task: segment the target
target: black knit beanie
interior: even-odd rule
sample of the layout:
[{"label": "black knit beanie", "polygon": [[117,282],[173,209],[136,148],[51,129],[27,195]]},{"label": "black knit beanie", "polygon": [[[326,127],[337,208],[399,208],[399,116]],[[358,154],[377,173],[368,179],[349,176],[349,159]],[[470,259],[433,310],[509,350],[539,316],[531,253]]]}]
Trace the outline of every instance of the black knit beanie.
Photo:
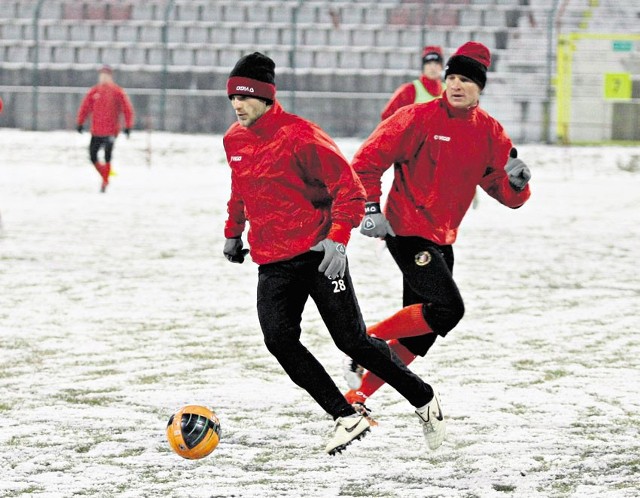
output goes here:
[{"label": "black knit beanie", "polygon": [[255,52],[241,58],[236,64],[230,74],[227,84],[227,91],[229,98],[235,95],[243,95],[261,99],[266,101],[270,106],[275,98],[276,89],[275,82],[275,64],[273,60],[261,53]]}]

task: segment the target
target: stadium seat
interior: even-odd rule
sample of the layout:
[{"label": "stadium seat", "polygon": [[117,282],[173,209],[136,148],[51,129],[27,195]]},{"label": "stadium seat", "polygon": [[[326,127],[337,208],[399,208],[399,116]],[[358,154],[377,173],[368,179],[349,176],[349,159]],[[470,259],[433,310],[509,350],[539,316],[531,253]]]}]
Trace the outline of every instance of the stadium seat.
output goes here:
[{"label": "stadium seat", "polygon": [[339,54],[339,63],[337,67],[347,69],[357,69],[362,68],[362,53],[353,51],[344,51]]},{"label": "stadium seat", "polygon": [[194,65],[195,61],[194,54],[194,50],[185,46],[181,46],[183,47],[176,48],[171,51],[171,59],[172,65],[181,66],[190,66]]},{"label": "stadium seat", "polygon": [[69,26],[64,24],[51,24],[44,27],[44,36],[46,40],[50,40],[65,41],[69,40]]},{"label": "stadium seat", "polygon": [[76,49],[70,46],[62,45],[53,47],[53,61],[56,63],[61,63],[70,64],[76,62]]},{"label": "stadium seat", "polygon": [[368,29],[354,29],[352,35],[352,46],[357,46],[370,47],[375,46],[375,31]]},{"label": "stadium seat", "polygon": [[469,9],[465,9],[460,12],[459,18],[460,26],[465,26],[474,27],[482,25],[482,11]]},{"label": "stadium seat", "polygon": [[[330,30],[320,27],[307,27],[300,30],[301,35],[300,39],[301,45],[312,46],[327,46],[327,34],[330,38],[332,32],[337,30],[330,29]],[[330,43],[328,44],[341,46],[346,45],[343,43]]]},{"label": "stadium seat", "polygon": [[187,38],[187,31],[193,27],[191,26],[186,27],[182,25],[169,24],[167,27],[167,35],[169,43],[182,43],[186,42]]},{"label": "stadium seat", "polygon": [[375,46],[380,47],[394,47],[398,46],[399,42],[399,35],[398,31],[388,29],[386,26],[376,31],[375,40]]},{"label": "stadium seat", "polygon": [[[247,21],[254,23],[266,23],[271,21],[270,16],[270,11],[269,6],[265,5],[265,2],[255,4],[251,7],[247,9]],[[277,21],[275,18],[273,21]]]},{"label": "stadium seat", "polygon": [[328,41],[330,46],[349,46],[351,43],[351,31],[345,28],[341,28],[333,29],[333,28],[328,31]]},{"label": "stadium seat", "polygon": [[1,34],[0,39],[4,41],[7,40],[23,40],[27,39],[24,32],[23,25],[13,20],[5,19],[1,27]]},{"label": "stadium seat", "polygon": [[[86,41],[91,40],[91,31],[92,27],[88,24],[82,24],[72,23],[69,27],[69,41]],[[113,41],[113,26],[104,26],[106,28],[111,31],[111,35],[107,35],[107,39],[102,40],[95,38],[95,33],[93,40],[98,41]],[[104,27],[99,25],[94,25],[93,28]]]},{"label": "stadium seat", "polygon": [[124,63],[134,65],[141,65],[146,63],[146,56],[145,49],[132,45],[125,47],[124,56]]},{"label": "stadium seat", "polygon": [[362,59],[362,67],[365,69],[380,69],[386,67],[387,62],[385,53],[381,52],[374,51],[370,51],[363,54]]},{"label": "stadium seat", "polygon": [[258,44],[277,45],[281,43],[281,36],[280,29],[267,27],[264,27],[256,29],[256,43]]},{"label": "stadium seat", "polygon": [[[160,47],[156,47],[152,48],[147,48],[145,55],[146,59],[146,63],[153,66],[160,66],[164,64],[164,48]],[[170,54],[168,54],[167,64],[171,64]]]},{"label": "stadium seat", "polygon": [[131,25],[123,24],[117,26],[116,36],[118,42],[134,43],[139,41],[139,30],[137,26]]},{"label": "stadium seat", "polygon": [[211,29],[211,42],[215,44],[230,44],[234,43],[234,28],[224,27],[220,26],[216,26]]},{"label": "stadium seat", "polygon": [[211,48],[200,48],[196,50],[195,59],[195,65],[199,67],[213,67],[218,65],[217,55],[217,51]]},{"label": "stadium seat", "polygon": [[246,9],[236,4],[237,5],[225,5],[222,7],[220,12],[221,16],[221,21],[228,22],[246,22],[247,20]]},{"label": "stadium seat", "polygon": [[315,67],[321,69],[328,69],[337,67],[338,65],[337,59],[338,59],[336,51],[326,50],[318,50],[315,54]]},{"label": "stadium seat", "polygon": [[160,43],[162,40],[162,25],[156,25],[146,24],[139,27],[139,41],[147,43]]},{"label": "stadium seat", "polygon": [[103,47],[100,52],[100,63],[105,64],[114,65],[118,65],[123,63],[123,51],[121,48],[111,47]]},{"label": "stadium seat", "polygon": [[133,9],[130,17],[134,20],[142,20],[146,21],[153,20],[161,20],[163,16],[161,5],[152,3],[142,2],[135,2],[133,5]]},{"label": "stadium seat", "polygon": [[98,47],[88,46],[84,46],[77,49],[77,62],[81,64],[96,64],[100,63],[100,55]]},{"label": "stadium seat", "polygon": [[201,16],[200,17],[201,6],[198,5],[191,2],[187,3],[180,3],[175,6],[175,11],[176,19],[180,21],[199,21]]}]

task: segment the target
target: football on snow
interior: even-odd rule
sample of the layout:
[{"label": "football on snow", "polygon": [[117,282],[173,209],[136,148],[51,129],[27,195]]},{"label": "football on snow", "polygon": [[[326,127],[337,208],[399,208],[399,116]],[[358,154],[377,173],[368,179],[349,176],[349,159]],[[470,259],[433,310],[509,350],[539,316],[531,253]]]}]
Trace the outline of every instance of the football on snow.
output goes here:
[{"label": "football on snow", "polygon": [[219,442],[221,433],[219,420],[215,413],[209,408],[197,405],[187,405],[179,410],[170,417],[166,430],[167,439],[172,449],[180,456],[187,459],[199,459],[205,457],[214,451]]}]

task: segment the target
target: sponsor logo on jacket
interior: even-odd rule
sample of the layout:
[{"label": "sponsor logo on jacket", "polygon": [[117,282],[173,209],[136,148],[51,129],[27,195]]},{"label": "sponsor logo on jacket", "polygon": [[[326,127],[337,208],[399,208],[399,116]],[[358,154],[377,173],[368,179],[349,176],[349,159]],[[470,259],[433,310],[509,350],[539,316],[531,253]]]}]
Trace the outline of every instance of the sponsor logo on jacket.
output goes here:
[{"label": "sponsor logo on jacket", "polygon": [[230,157],[230,162],[238,162],[242,160],[242,156],[236,155]]},{"label": "sponsor logo on jacket", "polygon": [[255,88],[242,85],[238,85],[236,88],[236,91],[243,91],[253,93],[256,91],[253,89]]},{"label": "sponsor logo on jacket", "polygon": [[434,140],[438,140],[446,142],[449,142],[451,139],[451,137],[442,135],[437,135],[437,134],[433,136]]}]

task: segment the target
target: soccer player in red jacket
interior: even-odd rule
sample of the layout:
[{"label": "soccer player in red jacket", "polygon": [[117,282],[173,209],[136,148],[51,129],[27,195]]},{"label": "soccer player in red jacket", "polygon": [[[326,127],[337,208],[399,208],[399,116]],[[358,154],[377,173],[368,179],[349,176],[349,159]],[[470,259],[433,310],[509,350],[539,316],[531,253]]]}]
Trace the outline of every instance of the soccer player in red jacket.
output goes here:
[{"label": "soccer player in red jacket", "polygon": [[365,206],[364,189],[354,172],[332,139],[316,125],[295,115],[285,112],[275,97],[275,63],[257,51],[240,59],[230,74],[226,88],[238,120],[225,134],[223,141],[231,173],[231,193],[224,233],[226,240],[223,252],[231,262],[242,263],[248,252],[241,239],[247,220],[250,225],[248,237],[252,259],[259,264],[257,308],[265,343],[294,383],[306,390],[335,421],[335,430],[325,450],[330,454],[339,452],[370,429],[367,412],[357,411],[346,400],[318,360],[300,343],[302,311],[309,296],[313,299],[334,342],[340,349],[390,384],[419,410],[425,410],[434,397],[432,389],[395,357],[385,341],[368,336],[349,275],[346,252],[351,230],[360,224]]},{"label": "soccer player in red jacket", "polygon": [[401,85],[394,93],[382,112],[381,116],[383,121],[393,114],[400,108],[412,104],[429,102],[441,96],[445,88],[441,81],[442,77],[443,63],[443,54],[441,46],[427,46],[423,48],[422,59],[422,73],[420,77],[412,82]]},{"label": "soccer player in red jacket", "polygon": [[[125,126],[124,132],[128,139],[134,120],[134,111],[127,95],[123,89],[114,83],[112,67],[105,65],[99,71],[99,81],[97,85],[91,88],[82,101],[77,118],[77,131],[82,134],[84,127],[84,123],[88,116],[91,115],[91,139],[89,147],[90,159],[102,179],[101,192],[105,192],[108,185],[111,168],[111,159],[115,140],[120,131],[121,114],[124,116]],[[98,153],[100,149],[104,149],[104,163],[98,162]]]},{"label": "soccer player in red jacket", "polygon": [[[479,96],[486,83],[486,74],[490,61],[490,52],[483,44],[468,41],[449,60],[446,67],[446,90],[443,97],[428,103],[404,107],[378,126],[354,156],[352,164],[367,192],[366,214],[360,230],[365,235],[384,239],[403,276],[403,308],[392,316],[368,329],[369,335],[386,340],[400,359],[407,365],[419,355],[424,356],[439,335],[443,337],[457,325],[464,313],[463,301],[452,275],[454,256],[452,247],[461,221],[471,203],[478,185],[492,197],[508,207],[519,208],[531,197],[528,182],[531,176],[529,169],[520,159],[510,157],[512,143],[500,124],[479,106]],[[373,373],[366,371],[360,385],[347,392],[346,399],[352,403],[364,403],[384,382]],[[393,163],[395,175],[384,213],[380,210],[381,176]],[[440,428],[444,437],[444,420]]]}]

